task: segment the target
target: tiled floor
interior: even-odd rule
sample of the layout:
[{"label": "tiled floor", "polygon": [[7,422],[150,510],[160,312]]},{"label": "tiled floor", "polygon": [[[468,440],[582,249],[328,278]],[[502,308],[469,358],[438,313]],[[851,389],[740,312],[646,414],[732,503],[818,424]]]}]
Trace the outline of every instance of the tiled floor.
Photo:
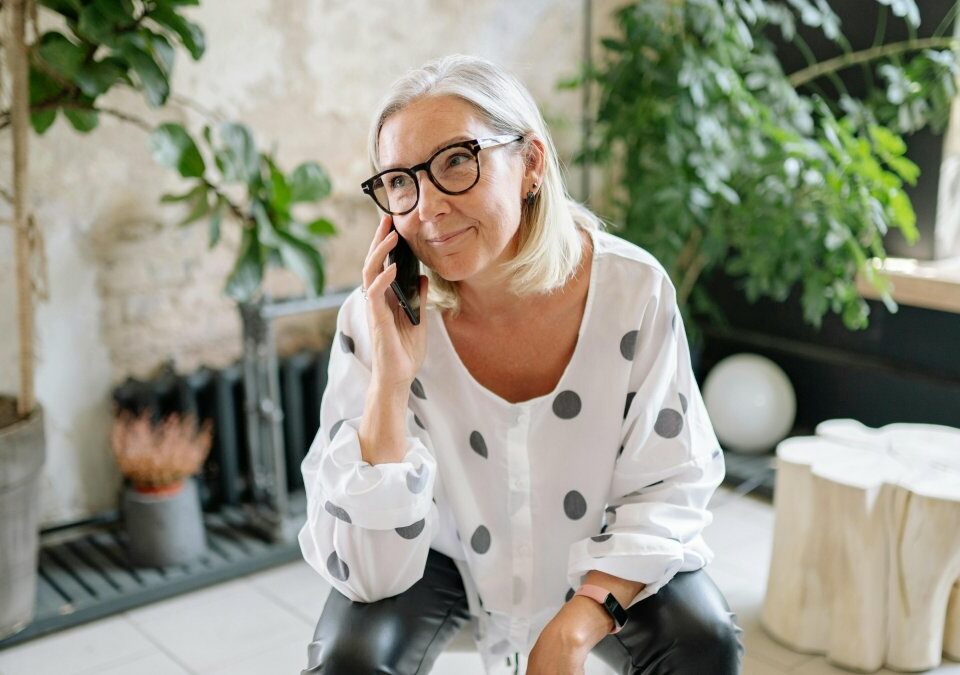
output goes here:
[{"label": "tiled floor", "polygon": [[[0,675],[172,675],[176,674],[295,675],[305,664],[306,646],[330,588],[304,563],[293,563],[68,630],[0,652]],[[774,512],[768,503],[721,488],[710,505],[716,518],[704,535],[718,556],[707,570],[724,592],[742,628],[746,652],[743,671],[744,675],[820,675],[848,673],[830,666],[822,657],[794,653],[769,640],[757,623],[766,581]],[[466,632],[462,632],[432,670],[435,675],[482,675],[483,669]],[[610,671],[592,656],[587,663],[586,675],[609,675]],[[946,662],[932,673],[939,675],[960,675],[960,663]]]}]

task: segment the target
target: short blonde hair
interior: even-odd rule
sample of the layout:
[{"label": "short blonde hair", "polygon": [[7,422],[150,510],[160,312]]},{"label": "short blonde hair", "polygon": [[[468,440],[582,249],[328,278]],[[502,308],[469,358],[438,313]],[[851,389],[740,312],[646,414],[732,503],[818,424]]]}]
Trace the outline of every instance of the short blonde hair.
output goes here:
[{"label": "short blonde hair", "polygon": [[[581,263],[582,243],[577,227],[602,230],[605,226],[595,214],[569,196],[564,185],[561,166],[551,137],[537,105],[527,89],[518,79],[490,61],[477,57],[462,55],[451,55],[437,59],[409,72],[396,81],[378,106],[368,140],[368,149],[374,172],[379,171],[379,133],[387,118],[423,97],[455,96],[472,105],[484,121],[499,134],[516,134],[524,136],[523,153],[528,151],[531,137],[538,137],[545,144],[545,169],[542,185],[531,207],[523,204],[517,255],[503,269],[504,278],[509,280],[510,290],[517,296],[549,292],[563,287]],[[455,316],[460,310],[460,300],[455,283],[445,280],[427,267],[426,272],[430,281],[427,305],[441,311],[450,309]]]}]

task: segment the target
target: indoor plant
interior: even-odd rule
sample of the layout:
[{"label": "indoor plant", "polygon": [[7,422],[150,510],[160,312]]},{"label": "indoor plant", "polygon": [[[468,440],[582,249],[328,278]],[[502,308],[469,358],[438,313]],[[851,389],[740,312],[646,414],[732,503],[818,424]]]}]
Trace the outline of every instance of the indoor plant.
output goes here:
[{"label": "indoor plant", "polygon": [[212,420],[207,420],[199,428],[194,417],[172,413],[155,424],[148,410],[137,415],[122,411],[115,416],[111,436],[112,448],[119,470],[126,480],[121,509],[127,535],[129,557],[136,566],[162,566],[187,562],[205,553],[206,547],[199,495],[193,477],[199,472],[210,450],[212,439]]},{"label": "indoor plant", "polygon": [[[896,309],[885,280],[875,274],[869,259],[885,257],[882,236],[897,227],[909,241],[916,236],[914,211],[902,185],[915,181],[918,167],[904,157],[903,134],[928,124],[943,129],[956,89],[958,41],[944,35],[948,21],[930,39],[885,43],[879,30],[874,48],[852,52],[826,0],[790,0],[786,3],[758,0],[652,0],[623,6],[615,14],[618,35],[603,40],[603,56],[570,84],[596,86],[599,95],[593,132],[579,161],[602,164],[607,171],[606,191],[596,206],[622,228],[620,235],[643,246],[665,265],[677,288],[679,304],[688,318],[707,316],[722,321],[704,281],[709,271],[719,268],[737,280],[750,301],[764,295],[782,301],[799,284],[805,320],[817,326],[828,311],[837,312],[850,330],[866,326],[869,308],[855,287],[858,272],[877,287],[891,312]],[[819,28],[844,54],[791,74],[784,74],[765,31],[778,30],[785,41],[804,47],[796,32],[797,22]],[[822,82],[837,84],[836,72],[849,67],[863,68],[874,83],[863,97],[848,95],[840,85],[837,98],[820,95]],[[920,15],[913,0],[878,0],[914,28]]]}]

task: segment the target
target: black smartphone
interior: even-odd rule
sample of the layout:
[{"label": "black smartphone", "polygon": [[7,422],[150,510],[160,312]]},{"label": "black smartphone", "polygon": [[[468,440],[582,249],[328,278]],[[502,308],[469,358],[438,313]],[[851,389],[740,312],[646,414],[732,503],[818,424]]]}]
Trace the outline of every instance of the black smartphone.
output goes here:
[{"label": "black smartphone", "polygon": [[[418,325],[420,321],[420,304],[419,289],[420,263],[403,237],[398,231],[397,243],[388,254],[388,264],[396,263],[396,276],[391,286],[401,306],[413,325]],[[391,231],[397,230],[391,223]]]}]

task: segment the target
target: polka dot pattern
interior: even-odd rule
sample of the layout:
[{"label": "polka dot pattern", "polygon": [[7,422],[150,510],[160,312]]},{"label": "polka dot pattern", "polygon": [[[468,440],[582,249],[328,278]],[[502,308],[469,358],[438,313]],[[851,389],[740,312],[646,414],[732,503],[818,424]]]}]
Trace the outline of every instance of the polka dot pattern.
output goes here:
[{"label": "polka dot pattern", "polygon": [[469,442],[473,451],[482,457],[487,458],[488,456],[488,452],[486,444],[482,434],[478,431],[473,431],[470,435]]},{"label": "polka dot pattern", "polygon": [[426,430],[426,428],[424,424],[417,415],[414,415],[414,420],[417,425],[422,429]]},{"label": "polka dot pattern", "polygon": [[344,582],[348,579],[350,574],[348,565],[337,555],[336,551],[333,551],[327,559],[326,566],[329,573],[333,578]]},{"label": "polka dot pattern", "polygon": [[418,468],[409,470],[406,475],[406,483],[409,490],[415,494],[419,494],[426,487],[429,471],[426,464],[421,464]]},{"label": "polka dot pattern", "polygon": [[324,505],[325,511],[337,518],[347,523],[353,523],[348,513],[342,508],[333,504],[333,503],[328,500]]},{"label": "polka dot pattern", "polygon": [[335,436],[337,432],[345,420],[341,419],[334,424],[330,431],[329,437],[331,442]]},{"label": "polka dot pattern", "polygon": [[715,458],[722,453],[720,448],[716,448],[718,449],[715,449],[711,456],[711,458]]},{"label": "polka dot pattern", "polygon": [[579,395],[572,391],[567,390],[560,393],[555,397],[552,408],[554,413],[561,419],[571,419],[577,416],[580,412],[582,407],[582,403]]},{"label": "polka dot pattern", "polygon": [[421,382],[415,377],[410,388],[412,393],[416,396],[421,399],[426,400],[425,392]]},{"label": "polka dot pattern", "polygon": [[591,537],[591,540],[595,542],[600,543],[604,542],[608,540],[612,537],[612,534],[602,534],[596,535]]},{"label": "polka dot pattern", "polygon": [[489,530],[485,526],[481,525],[476,528],[476,529],[471,537],[470,543],[473,550],[479,554],[484,554],[489,550],[491,543],[491,538]]},{"label": "polka dot pattern", "polygon": [[565,496],[563,502],[564,513],[572,520],[577,520],[585,515],[587,507],[586,501],[582,494],[575,490],[571,490]]},{"label": "polka dot pattern", "polygon": [[402,538],[410,540],[415,539],[423,530],[425,526],[425,519],[422,519],[408,526],[395,528],[395,530]]},{"label": "polka dot pattern", "polygon": [[620,352],[625,359],[633,361],[636,350],[638,334],[638,330],[631,330],[622,336],[620,343]]},{"label": "polka dot pattern", "polygon": [[624,446],[621,446],[618,451],[617,456],[618,459],[622,454],[624,450]]},{"label": "polka dot pattern", "polygon": [[676,410],[669,408],[663,408],[660,412],[654,426],[654,431],[663,438],[673,438],[679,435],[683,427],[683,419],[681,414]]},{"label": "polka dot pattern", "polygon": [[636,395],[636,392],[629,392],[626,398],[624,411],[623,416],[625,420],[626,418],[633,400]]},{"label": "polka dot pattern", "polygon": [[342,332],[339,335],[340,341],[340,345],[343,351],[349,353],[355,353],[355,343],[352,337],[349,336]]},{"label": "polka dot pattern", "polygon": [[687,412],[688,404],[687,398],[681,393],[678,396],[680,401],[682,414],[684,414]]}]

